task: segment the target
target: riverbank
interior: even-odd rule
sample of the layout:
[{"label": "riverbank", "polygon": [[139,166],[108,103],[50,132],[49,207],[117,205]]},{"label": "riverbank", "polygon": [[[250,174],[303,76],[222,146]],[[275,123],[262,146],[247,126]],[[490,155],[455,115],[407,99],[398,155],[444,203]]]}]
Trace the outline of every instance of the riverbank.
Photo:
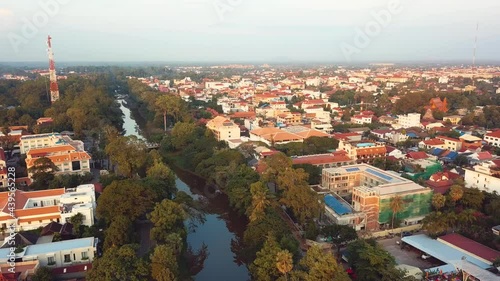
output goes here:
[{"label": "riverbank", "polygon": [[[205,219],[205,223],[196,223],[193,231],[188,233],[187,240],[189,247],[196,249],[200,249],[206,244],[209,254],[200,272],[194,276],[195,280],[200,281],[223,280],[249,280],[249,275],[248,270],[234,247],[242,243],[243,235],[246,228],[247,221],[245,217],[238,214],[229,206],[229,200],[227,195],[219,192],[211,186],[207,186],[205,179],[179,164],[182,156],[178,153],[174,153],[165,159],[168,165],[177,176],[176,185],[179,191],[184,191],[194,199],[202,202]],[[127,128],[134,128],[142,126],[136,122],[137,118],[132,118],[132,116],[141,116],[134,108],[127,108],[124,118]],[[147,140],[148,131],[141,128],[139,131],[131,131],[131,134],[140,133],[144,133]]]}]

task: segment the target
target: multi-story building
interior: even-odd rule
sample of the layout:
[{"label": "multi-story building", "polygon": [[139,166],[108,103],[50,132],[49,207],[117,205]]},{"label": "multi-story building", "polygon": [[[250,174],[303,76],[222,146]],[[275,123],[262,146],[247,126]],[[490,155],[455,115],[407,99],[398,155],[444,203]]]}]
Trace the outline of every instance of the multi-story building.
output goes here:
[{"label": "multi-story building", "polygon": [[473,167],[473,170],[469,169],[465,169],[465,183],[466,187],[471,188],[477,188],[484,191],[491,193],[495,192],[500,193],[500,161],[491,161],[489,162],[482,163]]},{"label": "multi-story building", "polygon": [[226,117],[218,116],[213,119],[207,122],[207,128],[211,130],[214,134],[215,138],[219,141],[226,141],[236,139],[240,139],[240,130],[239,126]]},{"label": "multi-story building", "polygon": [[439,148],[441,148],[446,149],[454,151],[459,151],[462,147],[462,141],[458,139],[453,138],[444,136],[437,136],[436,138],[444,142],[444,146]]},{"label": "multi-story building", "polygon": [[478,137],[469,134],[465,134],[461,136],[460,135],[459,139],[461,143],[461,148],[465,148],[467,149],[473,147],[478,148],[482,147],[482,139]]},{"label": "multi-story building", "polygon": [[[69,268],[76,265],[81,266],[81,272],[83,275],[86,271],[91,269],[91,264],[95,257],[97,250],[98,238],[90,237],[77,239],[60,241],[56,242],[29,245],[25,247],[23,251],[15,254],[16,261],[20,261],[20,266],[22,263],[38,261],[39,267],[47,267],[54,272],[58,273],[56,269],[61,268]],[[4,264],[9,262],[10,248],[0,249],[0,263]],[[60,273],[66,273],[65,269]]]},{"label": "multi-story building", "polygon": [[301,116],[301,114],[299,113],[284,113],[277,115],[277,123],[287,125],[289,126],[298,125],[302,123]]},{"label": "multi-story building", "polygon": [[69,189],[65,190],[64,188],[47,190],[27,192],[19,190],[15,190],[15,207],[12,211],[12,206],[8,205],[11,192],[0,192],[0,228],[6,229],[12,226],[15,226],[16,231],[37,229],[46,225],[53,221],[66,223],[73,215],[80,213],[83,215],[83,225],[93,226],[94,221],[96,207],[95,192],[93,183],[86,185],[81,185],[73,189]]},{"label": "multi-story building", "polygon": [[309,155],[294,157],[292,157],[293,164],[310,164],[322,168],[338,167],[348,165],[355,164],[355,161],[348,157],[344,151],[335,152],[326,154]]},{"label": "multi-story building", "polygon": [[347,155],[358,163],[371,163],[377,158],[385,158],[387,152],[386,148],[385,143],[379,142],[363,141],[355,142],[351,142],[344,140],[339,140],[339,150],[343,150],[347,152]]},{"label": "multi-story building", "polygon": [[26,163],[28,171],[28,177],[32,177],[33,174],[28,170],[36,165],[36,160],[43,157],[49,158],[58,169],[59,170],[55,172],[59,174],[75,173],[82,174],[90,172],[90,162],[91,156],[86,152],[82,150],[77,150],[74,146],[67,144],[63,145],[59,145],[41,148],[37,148],[29,149],[26,154]]},{"label": "multi-story building", "polygon": [[63,135],[59,133],[46,133],[48,134],[43,134],[27,135],[21,136],[20,143],[20,150],[21,154],[26,154],[30,149],[50,147],[54,146],[63,145],[69,145],[73,146],[76,150],[83,151],[84,147],[83,142],[78,140],[72,140],[69,136]]},{"label": "multi-story building", "polygon": [[351,118],[351,122],[355,124],[368,124],[372,123],[372,119],[373,117],[372,115],[368,115],[358,114],[360,115],[355,115]]},{"label": "multi-story building", "polygon": [[420,122],[421,114],[419,113],[408,113],[410,114],[403,115],[399,115],[398,118],[398,125],[403,128],[420,127]]},{"label": "multi-story building", "polygon": [[396,214],[397,219],[408,225],[419,223],[430,211],[432,192],[430,188],[423,187],[409,180],[403,178],[393,173],[382,170],[366,164],[356,164],[342,167],[323,169],[322,176],[322,187],[328,189],[333,193],[343,196],[352,194],[352,208],[354,212],[363,212],[366,216],[366,223],[365,228],[368,230],[376,230],[383,226],[391,223],[392,213],[390,206],[390,202],[397,196],[401,197],[404,202],[404,206],[402,210]]},{"label": "multi-story building", "polygon": [[489,144],[496,147],[500,147],[500,130],[499,130],[489,133],[485,134],[484,137],[484,141],[485,141]]}]

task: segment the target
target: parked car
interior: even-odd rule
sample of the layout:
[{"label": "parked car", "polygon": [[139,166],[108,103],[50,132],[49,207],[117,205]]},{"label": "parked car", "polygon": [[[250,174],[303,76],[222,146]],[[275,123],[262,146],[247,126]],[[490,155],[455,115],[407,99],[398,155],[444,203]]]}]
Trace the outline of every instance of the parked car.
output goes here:
[{"label": "parked car", "polygon": [[423,253],[425,254],[421,254],[423,255],[420,257],[423,257],[421,258],[425,260],[431,257],[430,255]]},{"label": "parked car", "polygon": [[407,231],[403,231],[401,235],[403,237],[411,236],[412,234],[412,233]]}]

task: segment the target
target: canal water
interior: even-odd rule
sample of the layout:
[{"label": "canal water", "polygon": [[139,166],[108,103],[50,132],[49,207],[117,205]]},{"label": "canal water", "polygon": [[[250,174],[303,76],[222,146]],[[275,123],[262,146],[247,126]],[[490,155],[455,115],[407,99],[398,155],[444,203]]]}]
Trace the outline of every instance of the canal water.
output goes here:
[{"label": "canal water", "polygon": [[[249,275],[245,264],[242,263],[233,249],[237,248],[237,244],[241,241],[246,224],[246,218],[238,215],[229,206],[229,200],[225,194],[219,193],[205,184],[204,180],[188,172],[172,167],[177,177],[176,184],[179,191],[184,191],[195,199],[203,202],[204,210],[206,214],[204,223],[197,223],[193,231],[188,234],[187,240],[189,244],[195,251],[201,248],[205,243],[209,254],[204,263],[203,269],[193,278],[197,281],[212,281],[216,280],[225,281],[245,281],[249,280]],[[121,105],[121,109],[124,114],[124,127],[126,135],[136,135],[140,138],[138,127],[136,122],[131,115],[131,111],[127,108],[118,100]]]}]

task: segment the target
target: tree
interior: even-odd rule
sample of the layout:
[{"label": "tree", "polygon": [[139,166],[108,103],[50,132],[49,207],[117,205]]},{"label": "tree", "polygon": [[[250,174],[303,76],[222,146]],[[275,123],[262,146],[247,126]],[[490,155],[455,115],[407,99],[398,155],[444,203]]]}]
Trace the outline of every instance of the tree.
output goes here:
[{"label": "tree", "polygon": [[196,124],[192,123],[184,122],[179,122],[174,125],[174,126],[171,132],[171,142],[175,149],[180,149],[185,147],[195,141],[195,134]]},{"label": "tree", "polygon": [[439,211],[442,207],[443,208],[446,202],[446,197],[443,195],[439,193],[435,193],[432,198],[432,206],[433,206],[435,210]]},{"label": "tree", "polygon": [[464,189],[463,190],[463,195],[461,199],[461,202],[465,207],[470,208],[477,210],[481,210],[483,202],[485,197],[482,191],[477,188],[466,188]]},{"label": "tree", "polygon": [[347,242],[357,239],[357,232],[351,226],[345,225],[332,224],[324,227],[321,231],[322,235],[326,237],[330,237],[337,250],[337,254],[340,255],[340,249],[341,245]]},{"label": "tree", "polygon": [[178,96],[168,94],[166,95],[161,95],[157,97],[154,105],[163,115],[164,126],[164,130],[167,131],[167,114],[173,117],[174,121],[178,121],[182,114],[186,112],[187,109],[183,100]]},{"label": "tree", "polygon": [[450,199],[455,203],[459,200],[461,199],[464,194],[464,191],[462,187],[458,185],[452,185],[449,191]]},{"label": "tree", "polygon": [[372,240],[357,240],[354,242],[349,244],[347,248],[349,265],[356,270],[357,279],[365,281],[394,280],[413,280],[405,277],[406,273],[395,268],[396,263],[394,257],[392,256],[378,245],[376,241]]},{"label": "tree", "polygon": [[252,203],[251,207],[247,210],[247,214],[251,222],[252,222],[261,218],[265,215],[265,209],[271,204],[269,190],[263,183],[259,181],[250,185],[250,190],[252,197]]},{"label": "tree", "polygon": [[279,173],[284,171],[288,168],[292,168],[292,160],[283,153],[277,153],[269,157],[264,160],[264,164],[266,165],[266,169],[262,176],[263,181],[266,183],[276,183],[277,179]]},{"label": "tree", "polygon": [[128,136],[124,137],[117,137],[106,146],[105,150],[108,155],[113,162],[118,165],[118,171],[122,174],[132,179],[138,171],[146,162],[148,153],[146,153],[147,149],[146,145],[144,141],[140,140],[135,136]]},{"label": "tree", "polygon": [[181,205],[173,201],[165,199],[161,202],[156,204],[155,209],[147,216],[154,225],[154,226],[151,230],[151,239],[153,239],[160,243],[165,242],[168,234],[173,232],[177,233],[181,235],[181,237],[185,237],[186,233],[184,221],[187,217],[187,215]]},{"label": "tree", "polygon": [[304,225],[308,220],[319,217],[322,209],[317,193],[310,189],[307,183],[307,174],[301,169],[295,170],[291,168],[280,174],[278,178],[278,186],[280,189],[284,189],[280,202],[292,210],[294,214],[297,218],[300,224]]},{"label": "tree", "polygon": [[37,158],[33,163],[33,166],[28,169],[28,172],[33,174],[44,173],[50,173],[52,174],[60,169],[53,163],[51,159],[46,157],[39,157],[41,158]]},{"label": "tree", "polygon": [[32,281],[51,281],[55,279],[52,277],[52,273],[50,269],[47,267],[39,267],[35,272],[35,273],[31,278]]},{"label": "tree", "polygon": [[280,250],[276,255],[276,266],[279,272],[285,276],[285,280],[287,280],[287,274],[292,270],[293,266],[292,254],[287,250]]},{"label": "tree", "polygon": [[434,237],[436,237],[446,232],[450,226],[450,222],[451,222],[450,218],[445,215],[444,213],[438,212],[432,212],[426,216],[423,220],[423,224],[422,228],[428,232],[429,236]]},{"label": "tree", "polygon": [[172,281],[176,280],[179,273],[178,262],[177,258],[176,253],[169,245],[161,244],[156,246],[153,253],[150,257],[151,263],[151,275],[155,281]]},{"label": "tree", "polygon": [[79,213],[77,213],[70,218],[70,222],[73,226],[74,232],[75,235],[79,237],[81,233],[80,234],[82,224],[83,222],[83,218],[84,218],[83,214]]},{"label": "tree", "polygon": [[104,251],[112,247],[119,247],[133,242],[133,224],[131,220],[127,217],[122,215],[118,215],[120,216],[115,217],[108,228],[105,230]]},{"label": "tree", "polygon": [[276,260],[277,255],[281,250],[273,235],[268,234],[267,238],[261,250],[257,252],[257,257],[249,267],[250,272],[255,280],[262,281],[269,281],[277,279],[279,277],[279,273]]},{"label": "tree", "polygon": [[312,246],[314,247],[309,248],[305,256],[300,260],[299,265],[304,273],[304,280],[309,281],[336,280],[334,281],[349,281],[350,279],[347,275],[340,264],[338,264],[335,258],[332,254],[323,252],[322,249],[317,246]]},{"label": "tree", "polygon": [[152,188],[157,195],[158,202],[163,199],[168,198],[170,199],[177,190],[175,182],[175,175],[169,167],[159,160],[156,160],[152,166],[148,168],[146,173],[147,177],[145,180],[148,186]]},{"label": "tree", "polygon": [[137,256],[136,251],[139,246],[135,244],[130,244],[119,247],[113,247],[104,252],[104,255],[100,258],[95,259],[92,265],[92,269],[86,274],[86,280],[93,281],[123,281],[121,280],[137,281],[148,280],[149,274],[149,266],[145,261]]},{"label": "tree", "polygon": [[392,219],[391,228],[394,228],[394,220],[397,215],[397,213],[403,210],[404,208],[404,202],[401,196],[397,195],[393,197],[390,202],[390,207],[392,211]]},{"label": "tree", "polygon": [[122,215],[128,217],[132,222],[150,210],[153,203],[154,194],[151,190],[143,186],[140,182],[132,180],[116,180],[106,187],[101,195],[98,199],[97,210],[97,216],[104,219],[109,224],[118,216]]}]

